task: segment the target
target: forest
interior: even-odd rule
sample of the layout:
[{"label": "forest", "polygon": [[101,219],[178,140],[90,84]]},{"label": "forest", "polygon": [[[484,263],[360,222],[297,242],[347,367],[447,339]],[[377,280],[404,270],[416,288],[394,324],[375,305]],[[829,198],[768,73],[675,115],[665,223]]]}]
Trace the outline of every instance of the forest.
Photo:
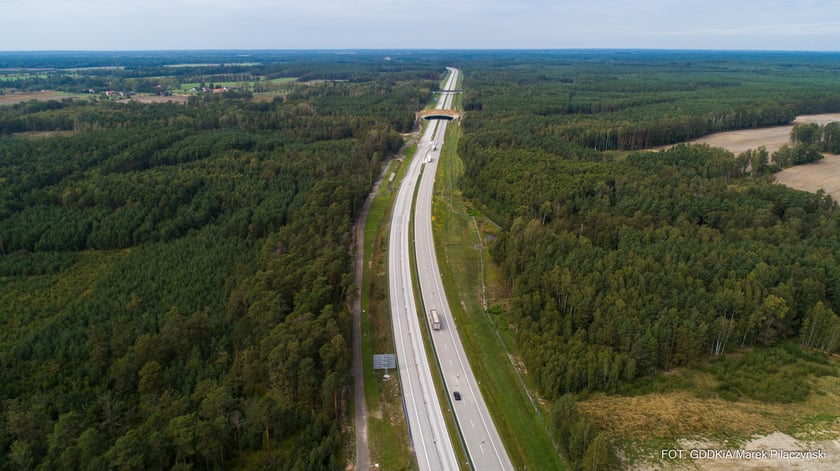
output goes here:
[{"label": "forest", "polygon": [[[359,80],[319,82],[298,87],[282,99],[256,103],[237,93],[193,96],[187,104],[147,104],[77,99],[0,106],[0,425],[0,469],[340,469],[350,458],[343,452],[351,360],[350,319],[345,300],[351,287],[350,230],[383,160],[396,153],[414,122],[414,114],[430,97],[444,67],[394,66],[390,72],[381,70],[381,56],[342,61],[294,57],[280,65],[253,66],[297,69],[291,73],[327,71]],[[114,80],[131,70],[149,74],[141,60],[110,74]]]},{"label": "forest", "polygon": [[[345,54],[327,51],[259,51],[220,51],[100,52],[44,52],[37,55],[11,52],[0,52],[0,94],[4,88],[20,91],[52,90],[75,93],[102,92],[106,90],[146,93],[177,89],[184,84],[193,83],[232,82],[253,84],[251,91],[259,90],[264,84],[274,79],[289,78],[303,83],[322,80],[392,84],[424,79],[436,85],[442,62],[437,54],[400,51],[363,51]],[[384,61],[385,56],[392,60]]]},{"label": "forest", "polygon": [[[397,151],[449,65],[464,70],[463,118],[458,153],[466,168],[459,185],[473,206],[503,227],[490,249],[511,297],[499,309],[513,332],[515,348],[540,396],[550,404],[556,440],[573,469],[614,462],[604,435],[576,411],[575,398],[593,391],[624,392],[636,381],[676,367],[756,347],[792,344],[816,358],[840,350],[840,278],[837,203],[824,193],[809,194],[774,184],[773,172],[838,151],[838,124],[795,126],[790,145],[771,155],[761,148],[738,155],[706,146],[677,145],[665,151],[652,151],[713,132],[786,124],[799,114],[840,112],[840,55],[825,53],[674,51],[568,51],[368,51],[340,55],[327,52],[219,51],[134,54],[92,53],[0,54],[5,92],[51,89],[77,93],[105,89],[142,91],[202,82],[292,80],[289,93],[269,101],[251,100],[250,89],[191,96],[186,104],[119,102],[92,97],[0,105],[0,469],[343,469],[351,345],[347,297],[351,289],[351,226],[384,161]],[[739,393],[777,402],[799,401],[809,386],[798,383],[786,390]]]},{"label": "forest", "polygon": [[[501,323],[513,329],[517,351],[541,396],[551,402],[556,440],[574,468],[595,469],[595,462],[617,464],[601,432],[575,411],[575,399],[597,390],[620,394],[632,390],[637,380],[756,347],[791,343],[822,356],[840,350],[840,246],[837,203],[824,193],[810,194],[774,184],[772,174],[782,168],[818,160],[823,152],[836,152],[836,124],[794,126],[790,144],[771,156],[762,147],[736,155],[722,149],[679,143],[711,132],[785,124],[802,114],[840,111],[840,94],[833,81],[840,68],[840,56],[828,54],[618,51],[594,57],[586,53],[548,51],[496,63],[472,63],[464,68],[464,123],[458,152],[466,167],[459,184],[476,208],[498,222],[505,232],[491,244],[491,254],[502,270],[511,296]],[[719,392],[721,397],[783,402],[802,400],[808,393],[808,385],[798,379],[781,388],[764,384]],[[838,372],[820,365],[819,376]],[[659,152],[651,147],[675,145]]]},{"label": "forest", "polygon": [[[595,150],[639,150],[685,141],[714,132],[787,124],[798,115],[836,111],[840,106],[840,99],[833,82],[838,56],[830,53],[778,53],[703,51],[548,51],[498,57],[499,62],[474,60],[471,67],[465,67],[464,108],[470,114],[469,127],[483,130],[471,137],[482,145],[539,147],[554,153],[562,152],[562,145],[568,143]],[[515,125],[519,133],[511,132]]]}]

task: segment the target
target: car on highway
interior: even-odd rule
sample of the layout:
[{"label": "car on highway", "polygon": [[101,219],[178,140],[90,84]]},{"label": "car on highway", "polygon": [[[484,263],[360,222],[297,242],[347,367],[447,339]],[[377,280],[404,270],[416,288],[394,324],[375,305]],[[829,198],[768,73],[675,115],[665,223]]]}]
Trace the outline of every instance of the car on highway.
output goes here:
[{"label": "car on highway", "polygon": [[461,399],[461,395],[459,391],[454,391],[453,394],[453,396],[456,401],[460,401]]}]

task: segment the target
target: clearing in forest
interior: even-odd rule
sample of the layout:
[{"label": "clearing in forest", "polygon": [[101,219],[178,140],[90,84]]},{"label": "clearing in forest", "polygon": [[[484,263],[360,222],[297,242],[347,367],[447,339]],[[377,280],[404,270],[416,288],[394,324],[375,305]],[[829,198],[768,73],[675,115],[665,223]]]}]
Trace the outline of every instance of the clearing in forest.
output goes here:
[{"label": "clearing in forest", "polygon": [[826,154],[823,159],[813,163],[788,168],[775,174],[776,180],[780,183],[792,188],[814,193],[821,189],[825,190],[836,201],[840,201],[840,155],[834,155]]},{"label": "clearing in forest", "polygon": [[[709,361],[691,368],[677,368],[657,377],[639,379],[626,394],[594,393],[578,404],[580,412],[606,430],[621,444],[625,466],[635,470],[690,470],[719,471],[731,469],[778,470],[840,470],[840,379],[836,374],[840,358],[802,349],[794,344],[757,348]],[[691,452],[696,450],[751,451],[765,450],[769,455],[746,458],[723,455],[707,457]],[[800,451],[822,451],[826,454],[806,459],[788,459],[778,456],[770,456],[771,450]],[[773,359],[783,359],[773,371],[762,371],[756,358]],[[772,391],[773,400],[764,400],[764,391]],[[663,450],[677,450],[670,455],[663,454]]]}]

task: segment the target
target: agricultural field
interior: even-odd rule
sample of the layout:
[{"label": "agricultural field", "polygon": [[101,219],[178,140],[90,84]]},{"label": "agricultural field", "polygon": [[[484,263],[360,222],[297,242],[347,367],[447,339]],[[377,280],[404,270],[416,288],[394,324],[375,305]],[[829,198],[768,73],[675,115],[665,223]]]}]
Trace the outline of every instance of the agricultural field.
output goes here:
[{"label": "agricultural field", "polygon": [[823,159],[816,162],[783,170],[775,175],[776,181],[784,185],[797,189],[814,193],[822,189],[836,201],[840,202],[840,156],[828,154]]},{"label": "agricultural field", "polygon": [[10,105],[24,102],[32,100],[42,101],[59,100],[78,96],[78,95],[59,92],[45,91],[38,92],[10,93],[8,94],[0,95],[0,105]]},{"label": "agricultural field", "polygon": [[840,122],[840,114],[836,113],[799,116],[788,125],[756,129],[751,129],[716,133],[689,141],[690,143],[707,144],[711,146],[724,148],[736,154],[763,146],[772,154],[784,145],[791,144],[791,131],[795,124],[818,124],[823,125],[833,122]]},{"label": "agricultural field", "polygon": [[[737,154],[763,146],[771,154],[777,151],[783,146],[791,144],[791,132],[796,124],[812,124],[825,125],[832,122],[840,122],[840,114],[835,113],[799,116],[789,125],[757,129],[742,130],[717,133],[689,141],[694,144],[707,144],[713,147],[720,147]],[[824,154],[824,158],[816,162],[785,169],[775,174],[776,181],[789,187],[814,193],[821,189],[833,197],[836,201],[840,201],[840,156],[832,154]]]}]

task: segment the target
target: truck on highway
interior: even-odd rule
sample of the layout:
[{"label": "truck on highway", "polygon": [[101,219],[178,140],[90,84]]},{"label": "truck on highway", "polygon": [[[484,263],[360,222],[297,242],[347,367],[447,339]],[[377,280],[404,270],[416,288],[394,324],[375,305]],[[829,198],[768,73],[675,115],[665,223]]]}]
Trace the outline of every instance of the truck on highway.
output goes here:
[{"label": "truck on highway", "polygon": [[430,312],[430,319],[431,325],[433,330],[440,330],[441,328],[441,324],[439,316],[436,310],[437,309],[431,309]]}]

